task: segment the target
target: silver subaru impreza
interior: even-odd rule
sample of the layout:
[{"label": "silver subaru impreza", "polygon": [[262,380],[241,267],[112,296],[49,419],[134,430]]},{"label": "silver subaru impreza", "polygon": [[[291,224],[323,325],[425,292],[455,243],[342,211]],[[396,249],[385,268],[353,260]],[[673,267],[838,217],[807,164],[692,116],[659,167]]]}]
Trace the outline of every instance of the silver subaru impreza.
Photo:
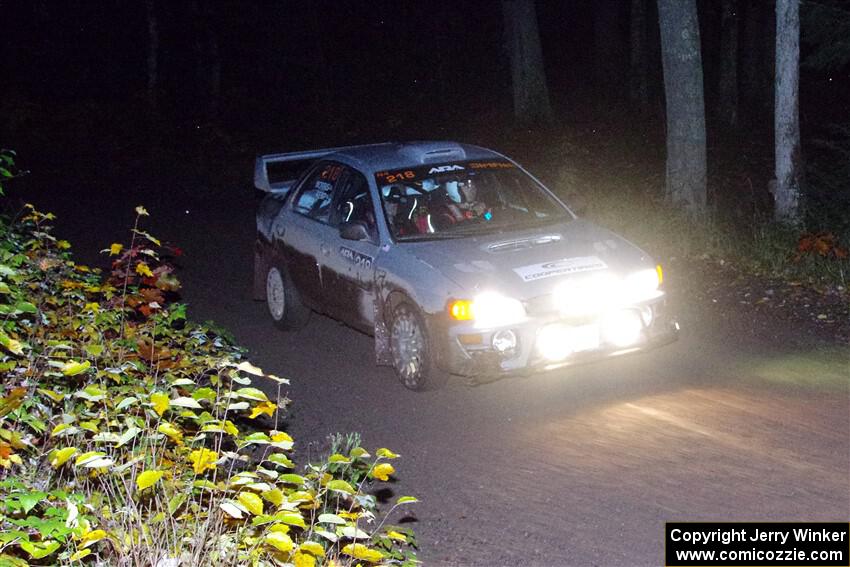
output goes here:
[{"label": "silver subaru impreza", "polygon": [[377,144],[258,156],[255,163],[255,187],[267,193],[257,213],[254,290],[256,298],[267,302],[272,321],[281,329],[296,330],[307,323],[311,311],[322,312],[375,337],[376,363],[390,365],[408,389],[436,388],[451,374],[467,376],[519,374],[648,349],[676,340],[679,326],[666,308],[662,269],[644,251],[616,234],[577,217],[560,199],[514,161],[490,149],[453,142],[414,142]]}]

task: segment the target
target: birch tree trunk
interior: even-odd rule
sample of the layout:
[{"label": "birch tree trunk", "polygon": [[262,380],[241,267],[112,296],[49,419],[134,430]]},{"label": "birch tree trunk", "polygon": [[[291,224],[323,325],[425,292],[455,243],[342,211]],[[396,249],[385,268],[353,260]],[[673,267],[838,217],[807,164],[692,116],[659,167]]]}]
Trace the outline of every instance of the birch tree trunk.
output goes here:
[{"label": "birch tree trunk", "polygon": [[647,49],[646,14],[646,0],[631,0],[630,29],[630,98],[634,106],[643,112],[647,110],[649,104],[648,69],[647,62],[648,58]]},{"label": "birch tree trunk", "polygon": [[736,127],[738,119],[738,70],[737,66],[738,48],[738,8],[736,0],[723,0],[721,6],[721,60],[719,77],[718,102],[718,116],[725,124]]},{"label": "birch tree trunk", "polygon": [[502,0],[502,5],[508,49],[510,58],[515,119],[526,124],[538,120],[550,120],[553,115],[546,80],[534,0]]},{"label": "birch tree trunk", "polygon": [[777,220],[796,224],[800,223],[800,194],[802,171],[798,105],[799,97],[799,46],[800,35],[799,0],[776,0],[776,63],[774,128],[775,132],[775,182],[774,186],[775,216]]},{"label": "birch tree trunk", "polygon": [[703,76],[696,0],[658,0],[667,119],[666,194],[674,204],[682,205],[693,214],[703,214],[706,208],[706,144]]},{"label": "birch tree trunk", "polygon": [[155,0],[146,0],[146,11],[148,34],[147,67],[146,98],[151,109],[156,110],[157,106],[158,74],[158,63],[159,37],[158,24],[155,7]]}]

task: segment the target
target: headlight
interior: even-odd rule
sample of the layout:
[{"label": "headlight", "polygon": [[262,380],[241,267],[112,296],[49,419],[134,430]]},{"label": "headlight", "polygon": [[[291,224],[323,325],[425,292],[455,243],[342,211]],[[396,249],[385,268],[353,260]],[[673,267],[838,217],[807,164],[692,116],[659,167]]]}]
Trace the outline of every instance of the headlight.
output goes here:
[{"label": "headlight", "polygon": [[661,266],[652,269],[646,269],[635,272],[627,276],[624,281],[623,290],[623,296],[624,303],[633,303],[655,298],[661,293],[658,291],[662,277]]},{"label": "headlight", "polygon": [[450,303],[449,308],[449,313],[452,318],[459,321],[468,320],[474,321],[475,328],[489,328],[505,326],[521,322],[526,316],[525,309],[520,301],[497,293],[488,292],[477,295],[473,300],[457,300]]}]

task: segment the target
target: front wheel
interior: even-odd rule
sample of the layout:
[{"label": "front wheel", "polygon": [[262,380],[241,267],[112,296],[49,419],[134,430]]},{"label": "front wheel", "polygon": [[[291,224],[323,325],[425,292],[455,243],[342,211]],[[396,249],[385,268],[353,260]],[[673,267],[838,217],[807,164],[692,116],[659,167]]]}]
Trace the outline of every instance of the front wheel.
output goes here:
[{"label": "front wheel", "polygon": [[422,317],[418,311],[407,303],[401,303],[393,312],[389,332],[393,368],[397,376],[404,386],[412,390],[436,389],[444,384],[448,376],[435,365],[431,344],[426,326]]},{"label": "front wheel", "polygon": [[268,267],[266,275],[266,300],[269,313],[275,326],[283,330],[297,330],[305,326],[309,320],[310,310],[301,301],[300,296],[285,271],[275,263]]}]

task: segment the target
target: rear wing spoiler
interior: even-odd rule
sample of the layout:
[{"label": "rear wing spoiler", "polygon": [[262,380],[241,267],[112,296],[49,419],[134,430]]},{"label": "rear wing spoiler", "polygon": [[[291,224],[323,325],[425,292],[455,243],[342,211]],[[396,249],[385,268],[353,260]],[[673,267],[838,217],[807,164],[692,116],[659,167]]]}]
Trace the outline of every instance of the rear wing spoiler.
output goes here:
[{"label": "rear wing spoiler", "polygon": [[[358,147],[357,145],[331,148],[274,154],[260,155],[255,159],[254,182],[255,187],[261,191],[278,193],[288,191],[297,179],[297,175],[288,175],[289,178],[270,182],[269,173],[269,165],[289,162],[293,163],[298,162],[313,161],[338,152]],[[293,173],[298,168],[292,168]]]}]

